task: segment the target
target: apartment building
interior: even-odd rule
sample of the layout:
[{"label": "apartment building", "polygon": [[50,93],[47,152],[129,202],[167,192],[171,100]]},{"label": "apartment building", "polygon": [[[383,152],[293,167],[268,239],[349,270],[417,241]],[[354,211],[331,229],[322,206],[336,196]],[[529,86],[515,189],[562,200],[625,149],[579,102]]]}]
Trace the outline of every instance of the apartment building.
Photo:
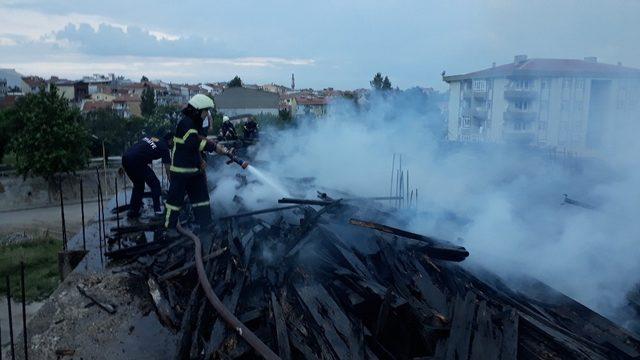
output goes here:
[{"label": "apartment building", "polygon": [[448,107],[448,138],[453,141],[472,142],[518,142],[530,145],[583,154],[593,153],[605,142],[615,136],[617,125],[624,121],[632,121],[640,115],[640,70],[623,66],[598,63],[597,58],[589,57],[583,60],[563,59],[529,59],[524,55],[517,55],[512,63],[498,66],[462,75],[443,76],[443,80],[450,85],[450,95]]}]

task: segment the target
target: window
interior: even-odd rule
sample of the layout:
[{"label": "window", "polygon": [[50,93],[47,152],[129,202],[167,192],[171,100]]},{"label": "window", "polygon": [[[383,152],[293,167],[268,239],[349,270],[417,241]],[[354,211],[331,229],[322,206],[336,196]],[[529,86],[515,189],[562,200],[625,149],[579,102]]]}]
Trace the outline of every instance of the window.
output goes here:
[{"label": "window", "polygon": [[471,120],[470,116],[462,116],[462,126],[463,128],[467,128],[471,126]]},{"label": "window", "polygon": [[567,89],[571,87],[572,85],[573,79],[571,78],[563,78],[563,83],[562,87],[563,89]]},{"label": "window", "polygon": [[473,91],[483,92],[486,91],[486,81],[484,80],[473,80],[472,87],[473,87]]},{"label": "window", "polygon": [[521,121],[517,121],[515,122],[514,123],[514,130],[526,130],[527,126],[526,122]]},{"label": "window", "polygon": [[516,109],[524,111],[528,109],[529,105],[529,102],[526,100],[518,100],[516,101],[515,102],[515,107]]},{"label": "window", "polygon": [[549,85],[549,81],[545,79],[542,79],[540,83],[541,89],[546,89]]},{"label": "window", "polygon": [[584,89],[584,83],[585,83],[584,79],[576,79],[575,84],[577,89]]},{"label": "window", "polygon": [[567,100],[562,100],[561,105],[561,111],[569,111],[570,109],[570,102]]}]

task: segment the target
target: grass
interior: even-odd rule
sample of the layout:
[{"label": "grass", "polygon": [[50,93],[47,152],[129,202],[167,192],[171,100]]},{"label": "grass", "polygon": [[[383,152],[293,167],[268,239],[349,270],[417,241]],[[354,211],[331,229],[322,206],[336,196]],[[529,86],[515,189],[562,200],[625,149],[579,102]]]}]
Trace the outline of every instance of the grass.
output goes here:
[{"label": "grass", "polygon": [[25,266],[25,279],[26,289],[25,293],[27,301],[42,300],[52,293],[59,283],[58,264],[58,252],[61,248],[61,241],[48,237],[44,237],[17,244],[5,245],[0,245],[0,294],[6,297],[6,276],[10,275],[12,297],[19,300],[21,296],[20,279],[20,262],[24,260]]}]

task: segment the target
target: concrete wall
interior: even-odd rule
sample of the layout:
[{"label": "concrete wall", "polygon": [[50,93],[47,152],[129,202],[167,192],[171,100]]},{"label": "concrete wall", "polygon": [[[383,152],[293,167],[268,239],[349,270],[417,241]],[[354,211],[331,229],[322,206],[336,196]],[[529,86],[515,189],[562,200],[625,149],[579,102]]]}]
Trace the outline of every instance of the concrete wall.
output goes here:
[{"label": "concrete wall", "polygon": [[[42,178],[28,178],[24,180],[18,176],[4,176],[0,178],[0,211],[18,210],[52,206],[56,206],[60,203],[59,196],[59,188],[57,184],[53,185],[49,184]],[[63,177],[62,188],[65,203],[75,203],[80,201],[80,179],[82,179],[84,196],[85,200],[96,199],[98,194],[97,189],[97,178],[95,170],[78,172],[76,175],[66,175]],[[100,175],[103,189],[106,191],[105,199],[114,194],[115,178],[117,174],[117,169],[107,169],[106,180],[102,171],[100,171]],[[121,191],[126,175],[118,175],[118,185]],[[131,184],[127,180],[127,187],[131,190]]]}]

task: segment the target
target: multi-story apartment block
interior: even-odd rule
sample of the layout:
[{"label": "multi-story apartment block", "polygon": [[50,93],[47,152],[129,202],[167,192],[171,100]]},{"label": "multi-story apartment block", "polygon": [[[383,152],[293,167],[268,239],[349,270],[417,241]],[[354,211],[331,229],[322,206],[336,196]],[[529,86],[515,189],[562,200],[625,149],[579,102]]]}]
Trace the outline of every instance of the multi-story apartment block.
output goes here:
[{"label": "multi-story apartment block", "polygon": [[443,80],[450,85],[450,95],[448,109],[448,139],[456,141],[494,142],[517,141],[531,145],[584,154],[593,153],[603,142],[616,136],[616,126],[625,121],[631,121],[640,115],[640,70],[621,66],[598,63],[596,58],[586,58],[582,60],[556,59],[527,59],[526,55],[518,55],[512,63],[462,75],[443,76]]}]

